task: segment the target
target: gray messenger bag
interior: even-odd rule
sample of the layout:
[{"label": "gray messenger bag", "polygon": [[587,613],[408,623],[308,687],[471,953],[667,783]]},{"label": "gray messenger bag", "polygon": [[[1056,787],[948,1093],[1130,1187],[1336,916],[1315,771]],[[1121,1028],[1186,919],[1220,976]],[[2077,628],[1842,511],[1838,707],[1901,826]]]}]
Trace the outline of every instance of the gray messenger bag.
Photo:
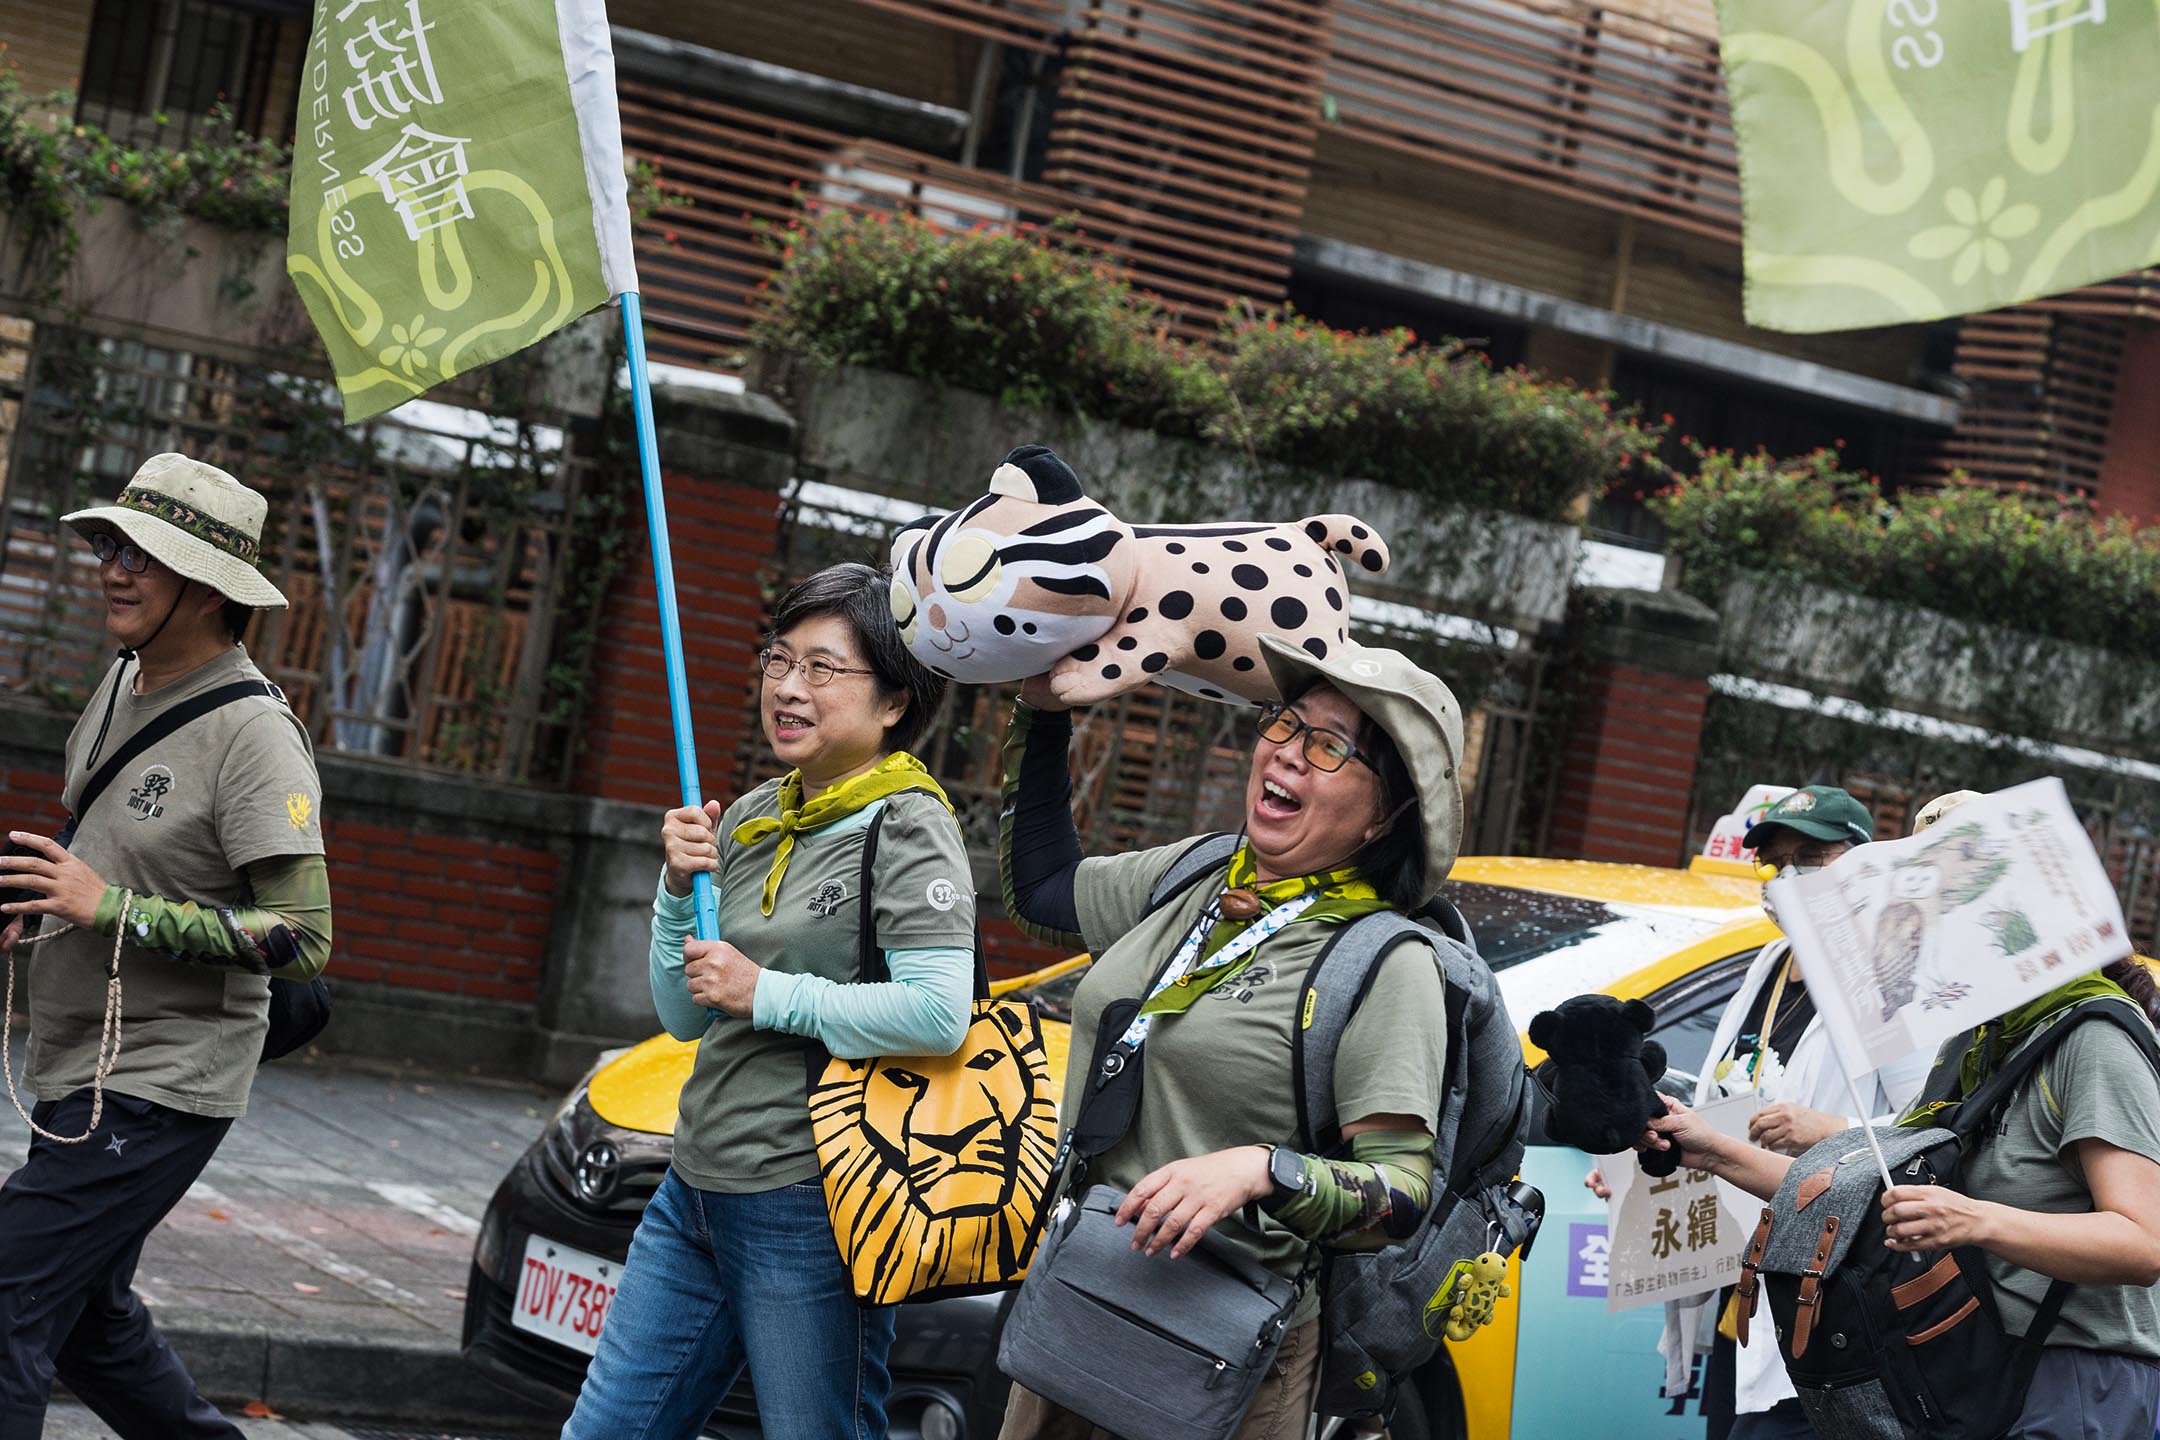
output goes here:
[{"label": "gray messenger bag", "polygon": [[1228,1440],[1239,1428],[1279,1348],[1300,1289],[1210,1230],[1190,1253],[1176,1261],[1132,1249],[1132,1232],[1113,1223],[1125,1192],[1096,1184],[1056,1208],[1003,1329],[998,1358],[1001,1370],[1034,1393],[1128,1440]]}]

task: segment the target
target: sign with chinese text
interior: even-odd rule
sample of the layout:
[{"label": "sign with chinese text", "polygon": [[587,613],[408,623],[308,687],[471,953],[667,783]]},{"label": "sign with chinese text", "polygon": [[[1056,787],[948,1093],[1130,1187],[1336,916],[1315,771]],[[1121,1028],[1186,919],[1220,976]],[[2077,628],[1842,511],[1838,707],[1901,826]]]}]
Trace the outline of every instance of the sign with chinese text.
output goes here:
[{"label": "sign with chinese text", "polygon": [[513,353],[636,285],[609,31],[602,0],[317,0],[299,102],[287,268],[330,354],[349,424],[380,413],[452,377]]},{"label": "sign with chinese text", "polygon": [[1718,0],[1718,17],[1742,179],[1747,319],[1786,332],[1908,323],[1983,310],[2076,288],[2160,263],[2160,230],[2152,222],[2160,184],[2160,7],[2134,0]]},{"label": "sign with chinese text", "polygon": [[1748,830],[1775,802],[1792,793],[1792,787],[1759,784],[1750,787],[1735,810],[1717,820],[1702,852],[1707,859],[1745,864],[1753,860],[1753,852],[1745,847],[1744,838]]},{"label": "sign with chinese text", "polygon": [[2049,777],[1971,801],[1916,837],[1858,847],[1818,873],[1771,882],[1772,902],[1809,979],[1809,990],[1849,1072],[1862,1073],[1940,1042],[2132,952],[2118,897],[2060,781]]},{"label": "sign with chinese text", "polygon": [[[1613,1192],[1608,1204],[1607,1311],[1621,1311],[1653,1303],[1691,1298],[1737,1282],[1749,1228],[1731,1190],[1706,1172],[1684,1169],[1662,1179],[1645,1175],[1631,1154],[1602,1159],[1600,1165]],[[1745,1136],[1747,1119],[1761,1104],[1752,1092],[1700,1107],[1703,1118],[1723,1132]]]}]

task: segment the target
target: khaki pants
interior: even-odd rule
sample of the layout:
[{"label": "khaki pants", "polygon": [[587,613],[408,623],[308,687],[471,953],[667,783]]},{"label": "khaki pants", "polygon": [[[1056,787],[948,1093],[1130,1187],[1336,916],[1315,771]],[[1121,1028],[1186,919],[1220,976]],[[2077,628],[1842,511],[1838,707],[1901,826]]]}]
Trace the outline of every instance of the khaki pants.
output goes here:
[{"label": "khaki pants", "polygon": [[[1319,1367],[1319,1326],[1316,1320],[1291,1329],[1285,1336],[1269,1374],[1262,1379],[1250,1410],[1234,1440],[1303,1440],[1306,1430]],[[1119,1440],[1111,1433],[1014,1384],[998,1440]]]}]

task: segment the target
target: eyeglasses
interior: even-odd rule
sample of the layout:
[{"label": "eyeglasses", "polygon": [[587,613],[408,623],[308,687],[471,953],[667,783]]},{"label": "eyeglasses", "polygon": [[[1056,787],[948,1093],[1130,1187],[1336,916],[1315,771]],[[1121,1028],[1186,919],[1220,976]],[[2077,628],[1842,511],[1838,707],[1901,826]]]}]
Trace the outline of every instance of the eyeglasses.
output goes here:
[{"label": "eyeglasses", "polygon": [[1303,734],[1303,757],[1315,770],[1331,773],[1339,770],[1350,760],[1355,759],[1377,773],[1377,769],[1348,738],[1330,729],[1313,726],[1287,706],[1276,704],[1266,707],[1259,731],[1260,738],[1274,744],[1287,744]]},{"label": "eyeglasses", "polygon": [[814,687],[823,687],[840,675],[875,675],[875,671],[866,668],[841,666],[816,656],[800,660],[775,650],[767,649],[759,652],[758,663],[762,673],[771,680],[784,680],[797,669],[801,670],[808,684]]},{"label": "eyeglasses", "polygon": [[100,564],[110,562],[117,556],[123,569],[131,573],[140,574],[145,572],[150,558],[144,550],[132,543],[122,543],[110,533],[100,532],[89,539],[92,550]]},{"label": "eyeglasses", "polygon": [[1767,842],[1757,850],[1757,862],[1782,868],[1788,865],[1815,868],[1825,867],[1844,854],[1849,847],[1842,844],[1800,845],[1789,848],[1777,847],[1774,842]]}]

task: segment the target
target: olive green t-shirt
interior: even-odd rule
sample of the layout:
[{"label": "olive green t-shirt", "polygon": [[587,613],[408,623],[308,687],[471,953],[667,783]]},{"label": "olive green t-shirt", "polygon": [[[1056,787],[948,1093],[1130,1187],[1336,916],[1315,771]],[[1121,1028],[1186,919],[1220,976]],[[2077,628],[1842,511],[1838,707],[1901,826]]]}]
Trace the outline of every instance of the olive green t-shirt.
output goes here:
[{"label": "olive green t-shirt", "polygon": [[[2076,1146],[2082,1139],[2098,1139],[2160,1163],[2160,1077],[2132,1039],[2110,1023],[2091,1021],[2076,1028],[2036,1070],[2032,1081],[2011,1101],[1995,1133],[1978,1146],[1962,1168],[1963,1189],[1975,1197],[2026,1210],[2048,1213],[2088,1213],[2094,1208]],[[2048,1345],[2160,1359],[2160,1289],[2131,1286],[2077,1285],[2070,1291]],[[2014,1333],[2023,1333],[2051,1282],[2045,1277],[1990,1256],[1989,1267],[2001,1289],[2003,1323]]]},{"label": "olive green t-shirt", "polygon": [[[750,1018],[717,1014],[701,1039],[692,1075],[682,1090],[673,1164],[684,1180],[699,1189],[725,1193],[760,1192],[815,1178],[818,1166],[808,1108],[810,1043],[797,1036],[755,1029]],[[869,829],[838,823],[799,834],[770,916],[759,913],[763,887],[778,845],[776,833],[744,846],[729,839],[736,826],[753,817],[778,815],[776,779],[740,798],[720,820],[719,935],[765,969],[848,982],[859,978],[861,860]],[[974,944],[975,916],[972,872],[958,824],[942,802],[925,791],[904,791],[885,799],[874,864],[872,907],[875,943],[884,950]]]},{"label": "olive green t-shirt", "polygon": [[[1176,1160],[1252,1143],[1299,1143],[1292,1064],[1294,1024],[1304,977],[1336,927],[1316,920],[1293,922],[1258,947],[1242,969],[1183,1012],[1156,1016],[1142,1051],[1142,1098],[1131,1131],[1094,1163],[1092,1179],[1128,1189],[1155,1169]],[[1097,959],[1075,992],[1071,1049],[1061,1115],[1069,1125],[1081,1099],[1102,1011],[1117,999],[1143,996],[1221,886],[1222,873],[1202,879],[1152,915],[1144,914],[1149,894],[1189,842],[1081,862],[1073,885],[1083,938]],[[1334,1080],[1339,1123],[1382,1114],[1412,1114],[1436,1129],[1444,1085],[1445,989],[1437,962],[1430,948],[1411,939],[1388,950],[1343,1036]],[[1215,1227],[1280,1273],[1294,1276],[1304,1256],[1305,1241],[1263,1216],[1257,1233],[1232,1216]]]},{"label": "olive green t-shirt", "polygon": [[[70,849],[112,886],[209,907],[235,907],[247,897],[242,867],[269,857],[322,854],[321,789],[307,732],[287,706],[267,697],[249,697],[198,717],[135,757],[80,820]],[[205,965],[129,945],[122,949],[123,1025],[121,1053],[106,1088],[204,1117],[244,1115],[268,1022],[268,981],[239,967]],[[105,1008],[111,937],[78,929],[31,949],[29,1084],[42,1100],[57,1100],[92,1082]],[[133,693],[134,665],[109,672],[66,742],[65,800],[71,811],[89,776],[156,715],[197,694],[262,675],[238,645],[188,675],[146,695]],[[113,698],[109,728],[105,723],[107,697]]]}]

